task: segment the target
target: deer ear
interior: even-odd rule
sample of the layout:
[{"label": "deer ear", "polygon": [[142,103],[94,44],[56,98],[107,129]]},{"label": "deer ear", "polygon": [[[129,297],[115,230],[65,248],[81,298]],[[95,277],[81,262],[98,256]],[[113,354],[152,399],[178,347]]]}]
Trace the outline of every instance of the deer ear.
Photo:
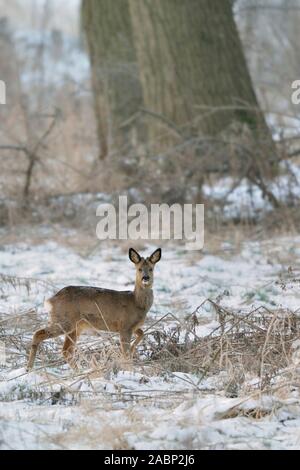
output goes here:
[{"label": "deer ear", "polygon": [[129,251],[129,259],[135,264],[139,263],[141,260],[141,256],[132,248],[130,248]]},{"label": "deer ear", "polygon": [[153,264],[158,263],[156,262],[160,261],[161,257],[161,248],[159,248],[153,252],[149,258],[150,262]]}]

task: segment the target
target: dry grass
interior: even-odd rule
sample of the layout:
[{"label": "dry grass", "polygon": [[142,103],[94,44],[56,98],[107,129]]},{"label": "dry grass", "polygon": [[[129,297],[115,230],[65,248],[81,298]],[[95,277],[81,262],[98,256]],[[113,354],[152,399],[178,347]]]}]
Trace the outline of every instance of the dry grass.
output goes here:
[{"label": "dry grass", "polygon": [[[65,364],[61,353],[63,337],[44,342],[39,349],[34,371],[28,378],[24,369],[33,332],[41,326],[42,319],[38,318],[36,310],[8,312],[0,311],[0,341],[6,344],[8,364],[2,380],[8,385],[6,394],[1,390],[1,401],[8,402],[20,401],[50,411],[55,416],[60,416],[62,406],[72,409],[72,419],[67,412],[62,429],[52,434],[40,434],[40,439],[48,445],[63,449],[78,448],[102,448],[130,450],[132,445],[131,436],[148,439],[158,426],[165,424],[168,418],[173,425],[183,429],[193,426],[205,426],[205,420],[201,413],[195,417],[195,425],[187,416],[173,418],[173,410],[180,405],[193,403],[212,396],[234,398],[225,408],[216,409],[211,421],[230,420],[241,417],[250,421],[262,421],[275,418],[282,407],[282,400],[291,399],[295,390],[299,390],[300,348],[300,319],[298,312],[276,309],[271,311],[263,307],[253,310],[237,311],[233,309],[225,309],[218,303],[208,299],[192,313],[183,318],[184,305],[172,306],[172,311],[159,318],[149,316],[145,329],[145,337],[132,361],[124,361],[120,354],[119,340],[117,335],[102,332],[97,335],[82,335],[76,349],[76,360],[79,370],[75,371]],[[1,295],[5,295],[7,288],[20,289],[26,292],[51,290],[52,286],[35,279],[2,276],[0,280]],[[206,326],[208,305],[213,309],[218,322],[214,330],[205,336],[200,336],[199,326]],[[200,448],[203,444],[194,437],[190,441],[188,433],[185,441],[181,443],[182,447],[191,449]],[[131,377],[140,384],[126,386]],[[123,374],[129,371],[134,374]]]},{"label": "dry grass", "polygon": [[[270,310],[262,306],[251,311],[237,311],[225,309],[214,301],[207,299],[191,314],[182,319],[170,312],[161,318],[149,318],[145,331],[145,338],[134,360],[127,362],[123,360],[120,354],[119,341],[116,335],[102,332],[95,336],[82,336],[76,349],[76,361],[79,366],[79,371],[75,372],[65,365],[61,353],[62,339],[47,341],[42,344],[37,357],[36,370],[46,378],[43,386],[39,385],[36,397],[42,398],[44,389],[44,399],[62,403],[68,394],[70,400],[80,400],[85,397],[75,385],[83,379],[88,380],[92,385],[93,379],[102,378],[108,380],[121,370],[140,371],[144,376],[144,380],[151,376],[171,376],[177,372],[192,374],[196,379],[191,379],[189,375],[180,375],[181,379],[187,381],[192,389],[205,392],[206,379],[215,380],[215,388],[230,397],[240,397],[254,393],[275,393],[279,396],[288,395],[291,388],[300,386],[297,371],[300,365],[299,352],[300,318],[298,313],[282,309]],[[27,352],[33,332],[41,326],[35,310],[12,313],[1,312],[0,325],[0,339],[7,347],[10,371],[26,366]],[[218,319],[218,326],[206,336],[199,336],[197,332],[201,322],[201,312],[209,305],[213,308]],[[0,282],[1,290],[5,293],[5,286],[24,287],[28,290],[37,289],[42,281],[2,276]],[[150,400],[154,398],[148,393],[138,394],[115,391],[114,399],[119,400]],[[61,392],[57,395],[49,394],[49,384],[61,384]],[[155,395],[155,400],[166,400],[165,391]],[[173,392],[174,401],[179,393]],[[48,285],[49,290],[54,286]]]},{"label": "dry grass", "polygon": [[[205,337],[198,337],[196,331],[198,323],[197,313],[191,314],[184,323],[175,319],[173,328],[168,331],[155,331],[149,341],[150,347],[148,353],[149,359],[165,370],[174,371],[181,371],[196,374],[199,378],[198,386],[208,377],[218,376],[225,373],[226,378],[224,387],[228,396],[237,396],[242,393],[257,389],[261,391],[270,390],[282,377],[283,371],[287,370],[293,362],[294,346],[300,332],[300,318],[297,312],[291,312],[283,310],[270,311],[264,307],[261,307],[249,312],[236,312],[227,310],[209,299],[199,307],[203,308],[206,303],[212,304],[219,319],[219,325],[215,330]],[[249,378],[257,378],[255,385],[250,385]]]}]

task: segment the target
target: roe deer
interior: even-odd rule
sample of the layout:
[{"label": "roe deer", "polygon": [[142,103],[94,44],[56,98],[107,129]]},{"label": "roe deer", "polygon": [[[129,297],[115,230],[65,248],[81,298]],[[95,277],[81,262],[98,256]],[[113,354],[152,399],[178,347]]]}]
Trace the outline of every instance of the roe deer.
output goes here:
[{"label": "roe deer", "polygon": [[[149,258],[142,258],[134,249],[129,248],[129,259],[135,264],[136,270],[135,287],[133,291],[120,291],[104,289],[96,287],[72,286],[65,287],[44,303],[50,313],[51,319],[48,326],[35,332],[32,342],[28,361],[27,370],[30,370],[33,366],[39,344],[45,340],[66,334],[63,348],[63,356],[71,367],[75,367],[73,356],[74,348],[77,340],[82,331],[91,328],[113,332],[118,332],[120,336],[121,349],[125,357],[133,355],[136,347],[143,337],[142,326],[153,302],[153,270],[155,265],[161,258],[161,248],[155,250]],[[136,337],[130,349],[131,337],[134,332]]]}]

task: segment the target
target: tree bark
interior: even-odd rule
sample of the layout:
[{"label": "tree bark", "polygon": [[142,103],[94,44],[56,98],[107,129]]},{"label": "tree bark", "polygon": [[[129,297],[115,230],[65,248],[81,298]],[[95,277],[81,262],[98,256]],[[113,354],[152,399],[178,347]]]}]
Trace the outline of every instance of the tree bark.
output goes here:
[{"label": "tree bark", "polygon": [[138,73],[136,56],[134,48],[128,0],[82,0],[82,9],[81,13],[82,25],[87,41],[91,65],[92,77],[92,83],[94,94],[94,103],[100,148],[100,157],[103,158],[115,151],[124,151],[131,147],[134,139],[138,137],[139,129],[138,121],[134,117],[142,103],[142,93]]},{"label": "tree bark", "polygon": [[256,139],[272,142],[271,135],[265,121],[263,114],[260,110],[247,65],[238,31],[234,20],[231,0],[129,0],[134,35],[137,52],[145,106],[149,112],[161,116],[161,119],[148,119],[148,132],[152,140],[161,139],[162,132],[166,127],[165,121],[170,121],[185,137],[202,134],[211,136],[225,130],[233,121],[245,124],[253,130]]}]

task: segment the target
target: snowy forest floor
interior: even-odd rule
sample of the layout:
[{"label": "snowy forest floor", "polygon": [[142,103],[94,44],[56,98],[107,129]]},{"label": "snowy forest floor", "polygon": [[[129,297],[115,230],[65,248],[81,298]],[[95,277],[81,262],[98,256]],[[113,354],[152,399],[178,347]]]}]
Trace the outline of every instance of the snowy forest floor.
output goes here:
[{"label": "snowy forest floor", "polygon": [[[61,228],[62,237],[54,237],[49,227],[45,226],[36,231],[24,228],[12,239],[3,228],[0,258],[0,338],[2,349],[0,372],[0,448],[9,449],[300,449],[300,403],[299,399],[300,339],[300,237],[289,236],[257,241],[243,240],[237,243],[234,236],[225,239],[212,251],[209,242],[203,252],[186,252],[180,247],[163,246],[163,257],[156,269],[154,286],[155,300],[145,325],[146,335],[133,362],[125,363],[120,356],[117,336],[105,333],[81,336],[77,349],[79,372],[74,372],[63,362],[61,353],[62,339],[49,340],[40,347],[34,371],[26,373],[26,357],[33,332],[47,322],[43,301],[64,285],[94,285],[122,290],[133,288],[134,268],[127,256],[127,248],[103,243],[84,253],[76,249],[77,232]],[[144,253],[148,253],[155,247],[147,246]]]}]

